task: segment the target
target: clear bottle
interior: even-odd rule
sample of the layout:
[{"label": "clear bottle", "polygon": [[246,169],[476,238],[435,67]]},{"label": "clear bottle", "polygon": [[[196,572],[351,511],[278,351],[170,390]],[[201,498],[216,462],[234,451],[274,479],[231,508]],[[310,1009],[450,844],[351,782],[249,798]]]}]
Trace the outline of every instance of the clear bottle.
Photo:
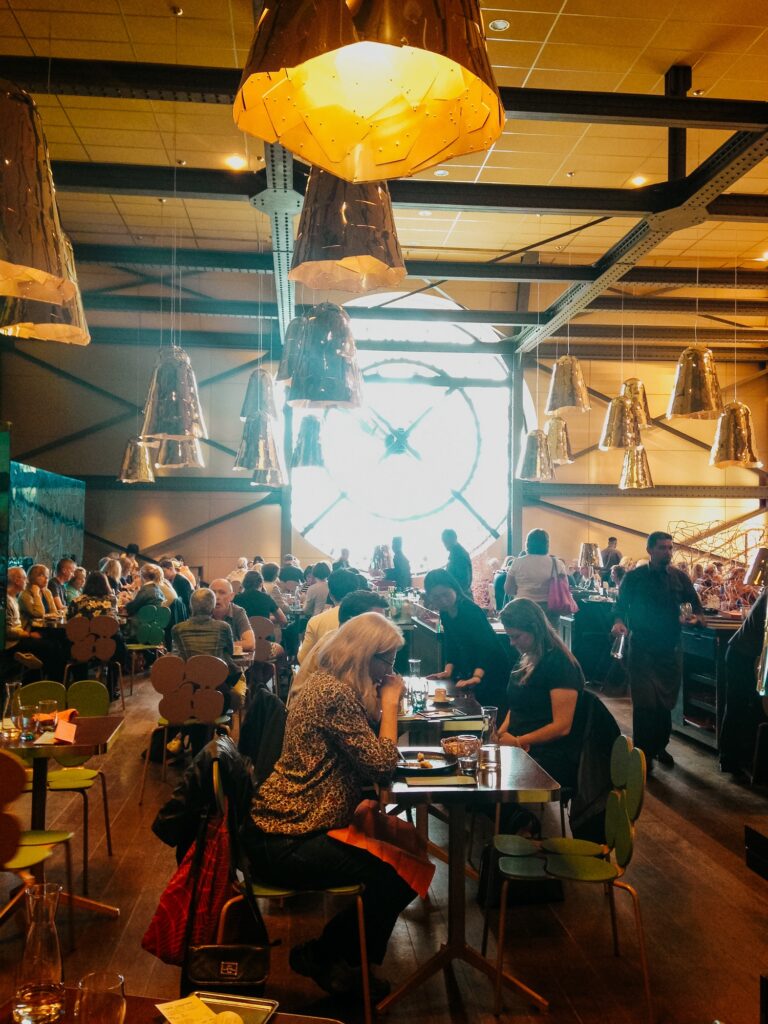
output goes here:
[{"label": "clear bottle", "polygon": [[61,1018],[65,999],[60,948],[55,923],[55,917],[61,886],[47,883],[30,886],[26,891],[28,919],[29,923],[23,957],[17,974],[18,980],[13,1008],[13,1021],[17,1024],[52,1024]]},{"label": "clear bottle", "polygon": [[20,682],[8,682],[6,686],[2,720],[2,739],[7,742],[17,742],[20,736],[20,726],[18,721],[19,705],[18,696],[21,686]]}]

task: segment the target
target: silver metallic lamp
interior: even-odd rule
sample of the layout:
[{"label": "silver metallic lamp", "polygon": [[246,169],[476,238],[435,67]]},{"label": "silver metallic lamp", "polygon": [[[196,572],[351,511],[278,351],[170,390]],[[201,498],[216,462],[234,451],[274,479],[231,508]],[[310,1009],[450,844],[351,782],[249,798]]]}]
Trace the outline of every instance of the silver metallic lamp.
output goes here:
[{"label": "silver metallic lamp", "polygon": [[570,464],[574,462],[569,439],[567,423],[560,416],[552,416],[546,423],[544,428],[553,465],[559,465]]},{"label": "silver metallic lamp", "polygon": [[359,407],[362,401],[362,389],[355,342],[351,330],[349,317],[342,307],[331,303],[323,303],[314,307],[307,317],[307,323],[297,355],[287,399],[289,405],[302,408]]},{"label": "silver metallic lamp", "polygon": [[634,405],[631,399],[626,397],[618,397],[611,400],[608,406],[599,443],[600,450],[605,451],[613,449],[625,449],[638,446],[641,442],[639,425]]},{"label": "silver metallic lamp", "polygon": [[640,429],[646,429],[653,426],[645,386],[642,380],[632,377],[623,382],[620,396],[629,398],[632,403]]},{"label": "silver metallic lamp", "polygon": [[155,463],[155,468],[173,470],[180,469],[205,468],[205,463],[200,441],[196,438],[190,438],[183,440],[168,440],[161,442],[157,459]]},{"label": "silver metallic lamp", "polygon": [[244,421],[262,412],[272,416],[276,416],[272,379],[267,370],[259,368],[251,373],[244,398],[239,418]]},{"label": "silver metallic lamp", "polygon": [[748,406],[741,402],[735,401],[725,405],[718,421],[710,456],[709,464],[718,468],[739,467],[747,469],[760,469],[763,465],[755,451],[751,412]]},{"label": "silver metallic lamp", "polygon": [[208,436],[194,372],[188,354],[176,345],[160,351],[157,365],[153,373],[144,412],[144,419],[141,435],[144,440],[184,440],[188,438],[204,438]]},{"label": "silver metallic lamp", "polygon": [[517,474],[518,479],[540,482],[550,481],[554,479],[554,472],[546,435],[543,430],[532,430],[527,435],[525,445],[518,465]]},{"label": "silver metallic lamp", "polygon": [[233,468],[238,471],[250,471],[254,473],[253,484],[283,485],[284,481],[283,473],[279,458],[278,449],[274,434],[273,418],[266,413],[259,413],[246,421],[242,437]]},{"label": "silver metallic lamp", "polygon": [[321,425],[318,417],[311,415],[305,415],[300,425],[296,444],[292,453],[291,464],[292,469],[303,468],[321,468],[325,466],[322,449],[320,433]]},{"label": "silver metallic lamp", "polygon": [[582,412],[589,411],[590,405],[588,393],[579,361],[576,357],[566,354],[557,359],[553,365],[549,391],[545,408],[546,414],[553,414],[563,409],[574,408]]},{"label": "silver metallic lamp", "polygon": [[154,460],[153,446],[135,436],[128,441],[123,458],[118,479],[121,483],[127,484],[144,483],[155,483],[155,478],[153,466]]},{"label": "silver metallic lamp", "polygon": [[286,329],[279,366],[275,380],[290,383],[292,378],[296,360],[306,326],[308,322],[307,317],[300,315],[291,320]]},{"label": "silver metallic lamp", "polygon": [[683,351],[678,360],[674,385],[666,415],[667,419],[676,418],[713,419],[718,417],[723,407],[722,397],[712,350],[702,346],[690,346]]}]

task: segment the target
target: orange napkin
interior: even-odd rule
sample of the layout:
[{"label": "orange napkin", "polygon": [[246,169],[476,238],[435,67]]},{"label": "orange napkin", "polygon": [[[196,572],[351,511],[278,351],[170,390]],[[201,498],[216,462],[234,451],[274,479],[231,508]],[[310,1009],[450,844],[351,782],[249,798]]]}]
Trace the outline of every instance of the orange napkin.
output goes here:
[{"label": "orange napkin", "polygon": [[58,711],[55,716],[52,714],[35,714],[34,719],[39,723],[47,721],[53,721],[56,717],[58,721],[71,722],[78,714],[77,708],[69,708]]}]

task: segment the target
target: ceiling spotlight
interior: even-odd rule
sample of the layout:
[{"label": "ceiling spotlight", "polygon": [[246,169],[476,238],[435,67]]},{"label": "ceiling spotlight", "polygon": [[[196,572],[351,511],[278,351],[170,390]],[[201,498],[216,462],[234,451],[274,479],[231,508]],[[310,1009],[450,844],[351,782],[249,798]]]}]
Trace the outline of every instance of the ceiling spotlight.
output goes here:
[{"label": "ceiling spotlight", "polygon": [[178,166],[183,167],[187,166],[187,161],[184,159],[178,159],[176,162]]},{"label": "ceiling spotlight", "polygon": [[233,154],[225,158],[224,162],[231,170],[236,171],[242,170],[248,165],[245,157],[239,154]]},{"label": "ceiling spotlight", "polygon": [[163,205],[167,203],[167,198],[162,197],[158,197],[158,202]]},{"label": "ceiling spotlight", "polygon": [[696,89],[692,91],[692,95],[695,97],[700,97],[704,95],[704,89]]},{"label": "ceiling spotlight", "polygon": [[173,16],[178,17],[182,16],[184,12],[180,6],[173,5],[169,8]]},{"label": "ceiling spotlight", "polygon": [[444,177],[448,176],[449,172],[448,170],[440,168],[434,172],[434,176],[439,177]]},{"label": "ceiling spotlight", "polygon": [[501,19],[495,19],[489,23],[489,30],[496,32],[502,32],[507,30],[510,26],[509,20]]},{"label": "ceiling spotlight", "polygon": [[570,170],[566,172],[566,177],[569,178],[573,178],[576,174],[575,170]]},{"label": "ceiling spotlight", "polygon": [[755,258],[756,263],[757,262],[768,262],[768,252],[764,252],[761,256]]},{"label": "ceiling spotlight", "polygon": [[638,187],[645,185],[647,182],[647,178],[641,175],[636,175],[629,181],[633,186]]}]

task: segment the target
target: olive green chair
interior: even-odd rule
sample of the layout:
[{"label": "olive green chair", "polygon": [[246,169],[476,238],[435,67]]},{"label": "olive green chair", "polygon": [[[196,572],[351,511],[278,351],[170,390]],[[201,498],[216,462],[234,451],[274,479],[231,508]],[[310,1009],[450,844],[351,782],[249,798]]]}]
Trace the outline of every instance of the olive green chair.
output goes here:
[{"label": "olive green chair", "polygon": [[[645,755],[624,736],[619,736],[613,745],[611,757],[611,781],[614,788],[608,796],[605,815],[605,845],[568,837],[556,837],[536,842],[516,835],[497,835],[494,842],[502,881],[497,948],[497,965],[495,989],[495,1014],[501,1013],[503,950],[509,880],[532,882],[555,878],[563,881],[602,885],[608,898],[615,955],[619,955],[618,928],[614,896],[616,888],[628,893],[632,899],[646,999],[648,1023],[655,1022],[645,940],[638,893],[622,878],[633,857],[635,824],[643,806],[646,772]],[[483,953],[487,944],[488,910],[483,937]]]},{"label": "olive green chair", "polygon": [[144,605],[132,619],[134,639],[125,646],[130,653],[131,657],[130,681],[130,693],[132,696],[138,656],[150,651],[161,654],[165,651],[165,630],[169,623],[171,614],[169,608],[162,606]]}]

